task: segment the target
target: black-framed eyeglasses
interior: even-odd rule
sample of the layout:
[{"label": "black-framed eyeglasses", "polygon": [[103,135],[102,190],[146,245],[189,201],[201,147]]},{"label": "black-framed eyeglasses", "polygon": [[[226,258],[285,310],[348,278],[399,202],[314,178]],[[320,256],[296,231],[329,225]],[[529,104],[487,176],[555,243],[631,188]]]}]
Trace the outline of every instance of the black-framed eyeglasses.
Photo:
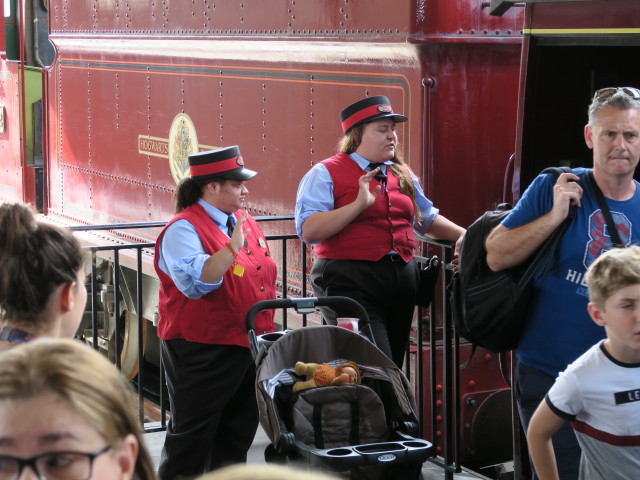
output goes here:
[{"label": "black-framed eyeglasses", "polygon": [[622,92],[635,100],[640,100],[640,89],[633,87],[608,87],[596,91],[594,95],[593,101],[598,101],[600,102],[608,98],[621,91]]},{"label": "black-framed eyeglasses", "polygon": [[79,452],[68,452],[70,451],[45,453],[26,459],[10,456],[0,455],[0,480],[18,480],[24,468],[28,466],[35,472],[39,479],[44,480],[88,480],[92,474],[93,460],[108,451],[112,446],[108,445],[95,453]]}]

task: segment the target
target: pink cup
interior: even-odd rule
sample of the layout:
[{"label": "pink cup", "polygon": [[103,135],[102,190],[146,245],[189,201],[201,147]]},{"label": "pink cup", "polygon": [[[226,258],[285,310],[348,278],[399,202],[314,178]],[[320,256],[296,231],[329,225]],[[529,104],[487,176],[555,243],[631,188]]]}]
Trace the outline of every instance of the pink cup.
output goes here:
[{"label": "pink cup", "polygon": [[353,318],[339,317],[341,318],[337,318],[337,325],[352,331],[354,332],[358,332],[358,318]]}]

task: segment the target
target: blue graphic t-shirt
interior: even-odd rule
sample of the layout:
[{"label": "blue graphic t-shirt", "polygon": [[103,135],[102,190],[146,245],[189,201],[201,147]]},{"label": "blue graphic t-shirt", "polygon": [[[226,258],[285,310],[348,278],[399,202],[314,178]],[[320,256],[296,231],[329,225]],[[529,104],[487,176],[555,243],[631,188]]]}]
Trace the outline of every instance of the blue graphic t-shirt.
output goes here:
[{"label": "blue graphic t-shirt", "polygon": [[[517,360],[555,376],[579,356],[605,336],[604,328],[596,325],[587,314],[588,292],[584,278],[588,266],[603,252],[613,247],[604,218],[587,177],[588,169],[577,168],[573,171],[579,176],[583,194],[580,206],[559,243],[552,266],[544,276],[539,273],[535,276],[530,309],[521,341],[517,351]],[[557,179],[552,175],[541,175],[533,181],[513,210],[501,224],[510,229],[527,224],[550,211],[553,203],[553,186]],[[632,228],[633,224],[640,225],[640,184],[636,183],[636,190],[632,198],[625,201],[606,199],[622,241],[627,246],[640,243],[638,232]]]}]

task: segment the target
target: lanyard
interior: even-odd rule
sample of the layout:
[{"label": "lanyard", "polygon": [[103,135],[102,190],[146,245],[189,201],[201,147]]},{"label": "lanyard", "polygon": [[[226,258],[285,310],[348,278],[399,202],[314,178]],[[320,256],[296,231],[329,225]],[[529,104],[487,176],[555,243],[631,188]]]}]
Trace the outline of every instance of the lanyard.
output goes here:
[{"label": "lanyard", "polygon": [[35,337],[30,333],[20,329],[11,327],[4,327],[0,333],[0,340],[3,340],[15,343],[24,343],[28,342]]}]

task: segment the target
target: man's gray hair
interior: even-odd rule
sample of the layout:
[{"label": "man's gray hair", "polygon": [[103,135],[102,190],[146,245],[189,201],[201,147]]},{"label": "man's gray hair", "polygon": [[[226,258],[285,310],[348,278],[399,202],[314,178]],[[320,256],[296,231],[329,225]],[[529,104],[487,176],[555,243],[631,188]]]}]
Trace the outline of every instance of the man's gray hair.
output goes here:
[{"label": "man's gray hair", "polygon": [[588,125],[593,128],[598,112],[602,107],[607,106],[621,110],[625,110],[634,108],[640,110],[640,99],[635,99],[628,95],[623,90],[619,90],[612,95],[602,99],[597,99],[595,96],[588,110]]}]

